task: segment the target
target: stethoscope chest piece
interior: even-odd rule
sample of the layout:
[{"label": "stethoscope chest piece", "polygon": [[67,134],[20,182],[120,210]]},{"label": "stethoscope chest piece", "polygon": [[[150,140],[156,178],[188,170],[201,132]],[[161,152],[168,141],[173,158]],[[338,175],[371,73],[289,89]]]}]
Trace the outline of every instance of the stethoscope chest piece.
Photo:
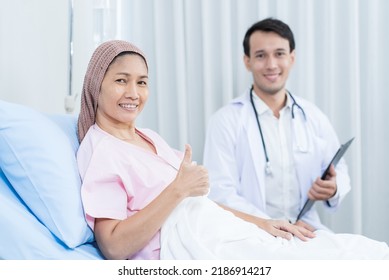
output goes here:
[{"label": "stethoscope chest piece", "polygon": [[266,162],[265,173],[266,175],[270,176],[272,175],[272,171],[270,163],[270,161],[268,161]]}]

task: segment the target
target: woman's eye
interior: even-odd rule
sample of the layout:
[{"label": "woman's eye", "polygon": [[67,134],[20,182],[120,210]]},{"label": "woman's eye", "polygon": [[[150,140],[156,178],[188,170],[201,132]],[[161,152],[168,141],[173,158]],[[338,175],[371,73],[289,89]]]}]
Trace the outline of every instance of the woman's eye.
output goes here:
[{"label": "woman's eye", "polygon": [[147,82],[145,81],[139,81],[139,84],[142,85],[147,85]]},{"label": "woman's eye", "polygon": [[117,79],[116,82],[123,83],[125,83],[125,80],[123,79]]}]

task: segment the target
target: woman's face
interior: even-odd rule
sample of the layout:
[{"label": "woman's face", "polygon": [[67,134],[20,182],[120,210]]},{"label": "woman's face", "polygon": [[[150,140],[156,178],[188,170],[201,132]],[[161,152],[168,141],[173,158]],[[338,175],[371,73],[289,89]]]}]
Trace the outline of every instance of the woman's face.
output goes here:
[{"label": "woman's face", "polygon": [[135,120],[143,109],[148,97],[148,70],[142,57],[136,54],[128,54],[117,57],[108,68],[101,85],[96,115],[96,120],[101,124],[113,126],[119,128],[125,126],[135,126]]}]

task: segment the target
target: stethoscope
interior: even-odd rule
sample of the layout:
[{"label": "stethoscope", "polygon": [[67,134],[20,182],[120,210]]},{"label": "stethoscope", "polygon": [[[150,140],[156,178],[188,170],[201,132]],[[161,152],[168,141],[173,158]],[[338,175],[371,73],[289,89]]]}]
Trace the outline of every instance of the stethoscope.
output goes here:
[{"label": "stethoscope", "polygon": [[[258,128],[260,134],[266,162],[265,169],[266,176],[267,175],[271,175],[272,173],[269,157],[267,152],[266,145],[263,134],[259,119],[259,116],[255,107],[253,99],[253,85],[250,90],[250,99],[252,107],[254,111]],[[305,121],[307,120],[306,117],[305,113],[302,107],[297,103],[295,99],[289,91],[287,91],[288,95],[290,96],[292,100],[292,104],[291,109],[292,120],[295,120],[295,116],[294,109],[296,107],[301,111]],[[299,150],[302,152],[306,152],[307,150],[306,146],[308,145],[308,141],[307,137],[308,137],[307,131],[305,131],[305,141],[306,141],[305,145],[297,145]]]}]

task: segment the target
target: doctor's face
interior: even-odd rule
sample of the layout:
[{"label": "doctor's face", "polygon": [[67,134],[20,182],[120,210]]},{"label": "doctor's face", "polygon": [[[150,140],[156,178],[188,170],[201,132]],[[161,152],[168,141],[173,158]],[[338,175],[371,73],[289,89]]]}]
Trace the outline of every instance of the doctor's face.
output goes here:
[{"label": "doctor's face", "polygon": [[250,38],[250,57],[244,55],[244,61],[247,69],[252,73],[254,81],[254,90],[259,96],[264,95],[274,95],[278,93],[284,94],[285,85],[289,75],[290,70],[294,63],[295,55],[294,51],[290,52],[289,41],[286,39],[273,32],[255,31]]},{"label": "doctor's face", "polygon": [[126,54],[117,57],[108,68],[101,85],[96,115],[96,119],[100,125],[117,127],[128,126],[135,126],[135,120],[143,109],[148,98],[148,70],[145,62],[142,57],[136,54]]}]

